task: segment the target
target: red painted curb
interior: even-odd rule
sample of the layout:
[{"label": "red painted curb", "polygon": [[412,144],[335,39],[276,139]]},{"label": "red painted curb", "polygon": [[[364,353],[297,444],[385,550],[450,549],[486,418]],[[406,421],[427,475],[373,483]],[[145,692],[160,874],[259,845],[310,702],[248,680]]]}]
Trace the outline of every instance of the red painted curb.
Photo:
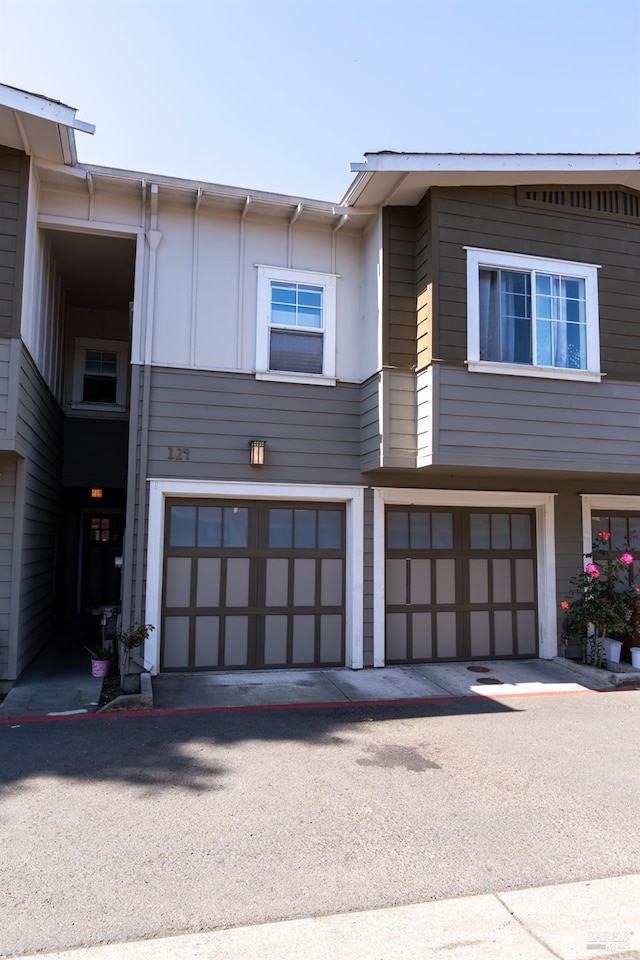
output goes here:
[{"label": "red painted curb", "polygon": [[640,687],[617,687],[608,689],[596,690],[587,689],[560,691],[542,691],[515,693],[501,693],[497,690],[491,693],[456,696],[447,696],[385,700],[301,703],[185,708],[166,708],[156,709],[89,713],[63,716],[33,716],[0,718],[0,725],[12,724],[16,725],[28,723],[98,720],[141,717],[176,716],[203,714],[280,711],[314,709],[375,708],[387,706],[415,705],[461,701],[480,701],[496,699],[565,696],[640,691]]}]

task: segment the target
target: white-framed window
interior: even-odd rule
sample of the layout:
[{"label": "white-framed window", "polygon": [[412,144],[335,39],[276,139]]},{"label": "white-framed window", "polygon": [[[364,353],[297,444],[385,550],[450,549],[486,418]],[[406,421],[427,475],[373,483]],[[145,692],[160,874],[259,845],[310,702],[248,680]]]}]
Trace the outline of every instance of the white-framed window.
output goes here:
[{"label": "white-framed window", "polygon": [[336,288],[337,275],[258,265],[258,318],[256,334],[256,376],[260,378],[290,380],[327,384],[335,384]]},{"label": "white-framed window", "polygon": [[579,263],[466,247],[467,255],[468,339],[468,368],[474,371],[566,379],[600,380],[599,327],[597,285],[597,265]]},{"label": "white-framed window", "polygon": [[74,410],[125,412],[127,395],[127,364],[128,344],[122,341],[100,340],[84,338],[76,338],[74,348],[73,385],[71,405]]}]

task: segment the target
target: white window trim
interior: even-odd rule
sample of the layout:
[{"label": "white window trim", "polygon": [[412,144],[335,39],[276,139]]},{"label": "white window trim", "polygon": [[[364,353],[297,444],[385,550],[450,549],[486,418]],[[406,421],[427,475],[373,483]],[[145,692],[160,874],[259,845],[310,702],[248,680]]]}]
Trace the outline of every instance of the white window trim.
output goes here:
[{"label": "white window trim", "polygon": [[[336,353],[336,299],[338,275],[256,264],[258,272],[257,297],[256,354],[256,379],[280,382],[294,382],[330,386],[335,385]],[[270,285],[273,280],[321,286],[323,290],[323,375],[310,375],[305,373],[269,370],[269,339],[271,306]]]},{"label": "white window trim", "polygon": [[527,508],[536,510],[536,540],[538,601],[538,657],[550,660],[558,655],[554,510],[555,494],[529,492],[416,489],[400,488],[374,488],[374,517],[373,534],[374,552],[373,613],[374,635],[374,667],[385,667],[385,562],[385,509],[387,504],[428,506],[435,507]]},{"label": "white window trim", "polygon": [[[476,372],[555,379],[600,382],[602,378],[600,370],[600,349],[597,274],[600,265],[580,263],[471,247],[462,247],[467,253],[467,366],[470,371]],[[588,369],[582,370],[480,360],[479,273],[480,267],[502,267],[510,269],[542,271],[585,279],[587,326],[587,355]]]},{"label": "white window trim", "polygon": [[237,499],[311,501],[344,503],[346,508],[345,665],[353,669],[363,669],[363,561],[364,539],[364,489],[360,487],[325,485],[308,485],[234,482],[180,481],[165,479],[150,479],[147,551],[146,592],[144,620],[154,624],[156,628],[144,645],[144,657],[146,666],[154,676],[159,672],[161,641],[161,612],[165,503],[167,497],[233,498]]},{"label": "white window trim", "polygon": [[[78,411],[105,412],[126,412],[127,380],[127,363],[128,345],[126,341],[101,340],[89,338],[74,338],[73,380],[71,408]],[[83,401],[85,365],[85,355],[88,350],[106,351],[116,353],[117,357],[116,384],[116,403],[96,403]]]}]

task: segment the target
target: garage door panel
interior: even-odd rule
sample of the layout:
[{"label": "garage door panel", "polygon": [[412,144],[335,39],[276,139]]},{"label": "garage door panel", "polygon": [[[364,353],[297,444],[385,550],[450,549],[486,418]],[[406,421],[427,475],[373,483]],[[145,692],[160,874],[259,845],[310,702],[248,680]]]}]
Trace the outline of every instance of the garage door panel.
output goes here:
[{"label": "garage door panel", "polygon": [[273,606],[282,607],[287,606],[288,598],[289,572],[289,559],[282,559],[268,558],[266,561],[266,591],[265,602],[267,606]]},{"label": "garage door panel", "polygon": [[220,587],[221,561],[219,557],[199,557],[197,561],[196,607],[218,607],[220,600]]},{"label": "garage door panel", "polygon": [[170,669],[187,669],[189,662],[189,637],[190,619],[186,616],[167,616],[164,621],[163,640],[163,668]]},{"label": "garage door panel", "polygon": [[457,614],[454,612],[440,612],[436,614],[437,628],[437,656],[441,659],[450,659],[456,657],[457,649]]},{"label": "garage door panel", "polygon": [[507,559],[497,559],[492,561],[492,567],[493,603],[511,603],[512,599],[511,566],[511,561]]},{"label": "garage door panel", "polygon": [[471,656],[476,657],[489,656],[491,652],[491,637],[490,614],[488,610],[470,612],[470,632]]},{"label": "garage door panel", "polygon": [[473,604],[485,604],[489,602],[489,561],[485,559],[472,559],[468,561],[469,577],[469,601]]},{"label": "garage door panel", "polygon": [[407,565],[408,561],[405,559],[389,559],[387,562],[386,575],[386,591],[387,601],[388,605],[403,604],[407,603]]},{"label": "garage door panel", "polygon": [[533,603],[535,598],[535,579],[534,562],[530,559],[519,559],[515,561],[516,573],[516,603]]},{"label": "garage door panel", "polygon": [[410,562],[410,604],[429,604],[431,601],[431,560],[412,559]]},{"label": "garage door panel", "polygon": [[320,616],[320,662],[323,664],[334,663],[340,659],[342,646],[343,620],[342,616],[337,614],[329,614]]},{"label": "garage door panel", "polygon": [[496,655],[511,656],[515,651],[514,647],[513,626],[513,616],[511,610],[507,611],[494,610],[494,626],[495,634],[494,643]]},{"label": "garage door panel", "polygon": [[225,627],[224,650],[224,664],[229,667],[246,666],[248,661],[248,616],[225,616],[224,621]]},{"label": "garage door panel", "polygon": [[217,666],[219,658],[219,617],[213,616],[197,616],[195,620],[195,643],[194,666],[198,668],[210,668]]},{"label": "garage door panel", "polygon": [[167,560],[166,571],[166,593],[165,602],[167,607],[174,607],[186,608],[190,606],[191,573],[192,560],[187,557],[172,557]]},{"label": "garage door panel", "polygon": [[413,658],[417,660],[426,659],[431,659],[433,655],[432,640],[432,617],[431,613],[413,613],[411,618],[412,652]]},{"label": "garage door panel", "polygon": [[313,664],[315,659],[315,616],[311,615],[296,615],[292,617],[293,623],[293,649],[292,653],[294,661],[299,664]]},{"label": "garage door panel", "polygon": [[518,640],[518,653],[521,655],[535,655],[537,650],[536,631],[536,624],[535,611],[531,610],[517,610]]},{"label": "garage door panel", "polygon": [[287,643],[288,617],[285,615],[269,615],[264,618],[264,663],[267,665],[273,665],[284,664],[287,660]]},{"label": "garage door panel", "polygon": [[247,607],[249,603],[249,584],[250,562],[249,558],[226,558],[226,605],[229,607]]},{"label": "garage door panel", "polygon": [[386,645],[387,659],[394,661],[398,660],[400,661],[408,659],[407,638],[407,618],[405,614],[397,614],[389,613],[386,618]]},{"label": "garage door panel", "polygon": [[294,581],[293,602],[294,606],[314,606],[316,599],[316,559],[294,559]]},{"label": "garage door panel", "polygon": [[343,575],[343,561],[340,559],[323,559],[321,562],[321,586],[320,605],[323,607],[338,607],[342,606],[344,592]]},{"label": "garage door panel", "polygon": [[436,603],[440,605],[445,604],[454,604],[456,600],[455,567],[455,560],[451,559],[438,559],[435,561],[436,567]]}]

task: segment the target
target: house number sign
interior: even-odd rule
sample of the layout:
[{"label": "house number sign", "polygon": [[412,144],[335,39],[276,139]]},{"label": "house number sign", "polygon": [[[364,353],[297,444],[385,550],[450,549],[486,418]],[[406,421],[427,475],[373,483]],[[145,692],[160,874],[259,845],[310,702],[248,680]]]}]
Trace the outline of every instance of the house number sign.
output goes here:
[{"label": "house number sign", "polygon": [[169,446],[168,451],[167,460],[184,461],[190,461],[190,448],[178,447]]}]

